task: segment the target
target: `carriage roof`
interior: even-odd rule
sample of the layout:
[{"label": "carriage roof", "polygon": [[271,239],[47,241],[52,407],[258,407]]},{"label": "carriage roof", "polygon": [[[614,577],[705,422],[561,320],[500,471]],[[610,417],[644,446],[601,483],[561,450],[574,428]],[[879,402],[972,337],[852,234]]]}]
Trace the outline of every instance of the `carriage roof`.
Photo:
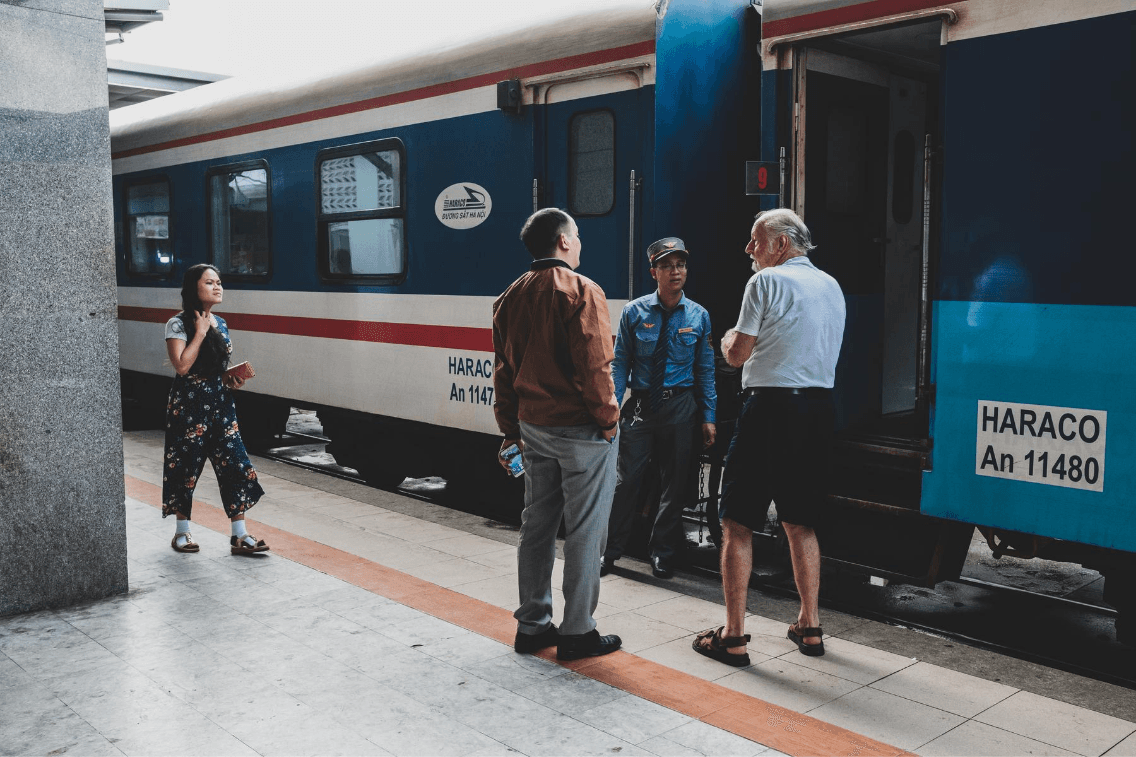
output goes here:
[{"label": "carriage roof", "polygon": [[343,51],[336,51],[326,67],[286,70],[267,76],[241,76],[111,111],[112,152],[116,154],[200,135],[243,127],[431,87],[443,92],[447,83],[493,75],[500,79],[511,79],[522,67],[579,56],[585,65],[589,54],[655,40],[656,13],[654,0],[613,0],[602,8],[583,11],[568,8],[534,17],[513,18],[491,35],[386,56],[378,49],[343,60]]}]

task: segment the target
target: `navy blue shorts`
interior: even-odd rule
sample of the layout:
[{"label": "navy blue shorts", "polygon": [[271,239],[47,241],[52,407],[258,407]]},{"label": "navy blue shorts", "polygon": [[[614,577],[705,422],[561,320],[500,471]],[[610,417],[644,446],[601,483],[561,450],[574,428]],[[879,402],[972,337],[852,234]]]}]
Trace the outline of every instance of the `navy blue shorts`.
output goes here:
[{"label": "navy blue shorts", "polygon": [[805,389],[798,394],[772,389],[745,398],[725,462],[719,516],[747,526],[756,531],[764,530],[769,504],[775,501],[781,522],[810,527],[816,527],[821,504],[827,492],[828,471],[835,416],[831,389]]}]

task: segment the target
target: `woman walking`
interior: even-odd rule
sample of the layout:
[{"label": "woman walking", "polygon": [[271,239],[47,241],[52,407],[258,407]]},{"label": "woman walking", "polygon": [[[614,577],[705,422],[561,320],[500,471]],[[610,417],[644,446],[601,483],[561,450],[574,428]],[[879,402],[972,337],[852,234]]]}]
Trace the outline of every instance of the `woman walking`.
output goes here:
[{"label": "woman walking", "polygon": [[174,513],[178,525],[171,546],[176,552],[198,552],[200,548],[189,532],[193,492],[207,457],[211,460],[220,488],[224,509],[232,524],[231,553],[246,554],[268,551],[268,545],[247,533],[243,514],[264,495],[240,435],[232,391],[243,386],[244,379],[225,374],[232,348],[225,320],[210,313],[222,301],[223,291],[218,270],[209,264],[197,264],[185,271],[181,293],[182,311],[166,322],[165,337],[169,358],[176,372],[168,402],[163,475],[163,518]]}]

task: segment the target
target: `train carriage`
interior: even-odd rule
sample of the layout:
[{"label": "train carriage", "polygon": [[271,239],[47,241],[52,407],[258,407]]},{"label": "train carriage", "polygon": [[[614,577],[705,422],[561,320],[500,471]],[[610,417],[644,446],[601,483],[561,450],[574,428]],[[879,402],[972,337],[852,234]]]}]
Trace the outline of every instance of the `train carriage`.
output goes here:
[{"label": "train carriage", "polygon": [[280,430],[290,404],[317,408],[336,458],[378,484],[397,484],[407,475],[443,475],[453,484],[493,473],[491,301],[527,267],[528,257],[517,236],[524,219],[538,207],[562,206],[576,217],[585,245],[583,271],[609,294],[613,324],[627,298],[644,293],[650,280],[642,249],[659,234],[684,234],[708,254],[725,246],[728,214],[744,217],[739,153],[744,90],[754,69],[758,17],[740,0],[660,4],[647,0],[619,0],[588,12],[562,9],[552,16],[516,19],[493,36],[385,58],[379,53],[356,56],[320,72],[291,72],[269,79],[233,79],[112,113],[123,381],[126,395],[154,408],[164,392],[165,356],[158,325],[170,316],[181,271],[193,262],[213,261],[230,290],[224,311],[243,355],[255,356],[257,379],[240,395],[243,432],[255,438]]},{"label": "train carriage", "polygon": [[[491,37],[385,58],[379,53],[265,80],[230,80],[112,112],[123,392],[144,406],[163,407],[168,374],[160,327],[176,308],[176,287],[186,266],[208,260],[219,266],[228,289],[224,310],[242,356],[254,360],[258,377],[240,394],[242,429],[251,437],[279,432],[290,405],[317,408],[337,460],[381,485],[420,475],[441,475],[467,492],[509,485],[493,463],[491,302],[528,264],[516,232],[533,209],[556,205],[576,216],[584,243],[582,271],[607,291],[614,323],[624,302],[651,290],[642,250],[655,237],[681,235],[692,250],[689,295],[709,308],[717,336],[734,324],[750,261],[742,254],[752,213],[781,204],[800,212],[814,233],[816,264],[836,277],[846,294],[848,321],[837,376],[839,439],[821,542],[827,561],[895,580],[929,586],[958,576],[976,526],[996,553],[1081,562],[1106,574],[1106,595],[1129,630],[1136,597],[1132,367],[1136,325],[1125,211],[1132,200],[1132,0],[764,0],[614,0],[602,9],[517,20]],[[725,448],[735,376],[722,372],[719,391]]]},{"label": "train carriage", "polygon": [[927,585],[957,576],[976,525],[995,553],[1081,562],[1106,574],[1106,597],[1129,623],[1136,598],[1133,426],[1132,366],[1136,363],[1136,297],[1129,283],[1134,267],[1125,220],[1132,199],[1133,49],[1136,9],[1132,2],[868,0],[765,0],[762,25],[762,159],[787,166],[781,200],[806,219],[818,247],[812,259],[838,279],[847,297],[848,319],[836,383],[841,432],[831,517],[821,539],[825,555],[882,576]]}]

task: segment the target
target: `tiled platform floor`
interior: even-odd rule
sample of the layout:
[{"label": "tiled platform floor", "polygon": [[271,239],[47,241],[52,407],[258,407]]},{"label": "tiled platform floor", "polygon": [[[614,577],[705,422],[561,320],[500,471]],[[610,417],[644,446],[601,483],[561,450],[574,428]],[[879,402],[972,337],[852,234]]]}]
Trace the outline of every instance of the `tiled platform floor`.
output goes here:
[{"label": "tiled platform floor", "polygon": [[[173,526],[149,504],[127,499],[132,590],[130,595],[80,608],[0,619],[0,754],[506,754],[777,754],[756,743],[630,692],[541,658],[514,655],[507,645],[275,554],[265,559],[231,558],[226,535],[195,527],[202,553],[181,556],[168,548]],[[805,658],[783,637],[785,624],[753,615],[748,622],[754,666],[736,671],[690,652],[692,632],[721,623],[721,605],[617,575],[605,577],[598,616],[602,632],[622,635],[629,654],[684,674],[771,703],[790,728],[796,712],[902,749],[926,755],[1136,755],[1136,723],[831,636],[824,658]],[[516,596],[513,546],[398,512],[398,494],[381,492],[391,506],[324,492],[263,473],[267,495],[250,514],[251,519],[510,611]],[[128,434],[125,447],[127,479],[160,485],[160,434]],[[218,502],[213,477],[205,476],[197,489],[202,501]]]},{"label": "tiled platform floor", "polygon": [[776,751],[591,679],[543,658],[515,654],[511,647],[279,556],[230,557],[227,536],[198,526],[193,534],[203,550],[192,556],[171,551],[167,527],[153,507],[127,499],[132,592],[126,596],[61,611],[36,613],[0,620],[0,755],[537,755],[778,755]]}]

